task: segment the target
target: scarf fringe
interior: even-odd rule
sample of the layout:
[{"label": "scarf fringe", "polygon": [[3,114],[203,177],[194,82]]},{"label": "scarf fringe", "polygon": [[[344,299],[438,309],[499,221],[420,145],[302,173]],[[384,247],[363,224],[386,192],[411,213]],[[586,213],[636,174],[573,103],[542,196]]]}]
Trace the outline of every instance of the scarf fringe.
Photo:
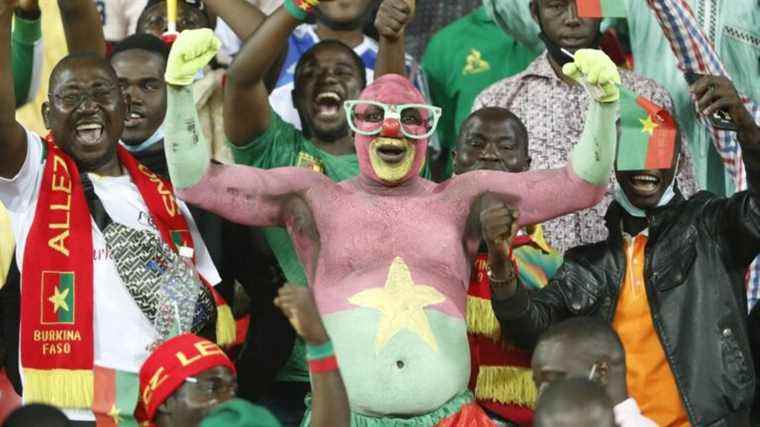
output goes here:
[{"label": "scarf fringe", "polygon": [[41,403],[64,408],[80,408],[87,409],[92,408],[94,392],[94,374],[92,370],[72,370],[58,369],[46,370],[23,368],[24,384],[23,396],[25,403]]},{"label": "scarf fringe", "polygon": [[228,304],[222,304],[217,306],[216,340],[218,345],[223,347],[231,345],[235,343],[237,337],[236,324],[231,308]]},{"label": "scarf fringe", "polygon": [[497,341],[501,341],[501,329],[498,320],[495,315],[490,300],[471,296],[467,297],[467,312],[466,319],[468,332],[479,335],[483,335]]},{"label": "scarf fringe", "polygon": [[531,370],[526,368],[506,367],[497,367],[481,366],[479,370],[475,391],[476,398],[479,400],[490,400],[505,404],[514,404],[533,408],[537,397],[537,391],[533,382]]}]

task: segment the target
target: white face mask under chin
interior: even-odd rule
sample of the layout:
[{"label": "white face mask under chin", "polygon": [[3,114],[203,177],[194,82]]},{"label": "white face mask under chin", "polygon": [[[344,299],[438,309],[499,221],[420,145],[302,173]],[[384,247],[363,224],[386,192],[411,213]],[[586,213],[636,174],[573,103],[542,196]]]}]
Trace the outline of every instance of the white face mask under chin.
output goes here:
[{"label": "white face mask under chin", "polygon": [[[615,188],[614,198],[628,213],[630,215],[634,217],[643,218],[647,216],[644,210],[635,206],[631,203],[623,190],[617,182]],[[656,207],[664,206],[672,200],[675,195],[674,187],[676,180],[674,177],[656,205]]]},{"label": "white face mask under chin", "polygon": [[148,149],[157,143],[164,139],[164,125],[162,124],[150,137],[143,142],[135,146],[131,146],[122,142],[122,144],[129,152],[134,153],[139,153],[144,151]]},{"label": "white face mask under chin", "polygon": [[[628,213],[630,215],[634,217],[643,218],[647,216],[644,210],[637,207],[632,204],[617,181],[615,184],[614,198]],[[656,206],[656,207],[660,207],[664,206],[672,200],[675,195],[674,187],[677,179],[680,163],[680,156],[677,156],[674,171],[675,171],[674,175],[669,185],[661,197]]]}]

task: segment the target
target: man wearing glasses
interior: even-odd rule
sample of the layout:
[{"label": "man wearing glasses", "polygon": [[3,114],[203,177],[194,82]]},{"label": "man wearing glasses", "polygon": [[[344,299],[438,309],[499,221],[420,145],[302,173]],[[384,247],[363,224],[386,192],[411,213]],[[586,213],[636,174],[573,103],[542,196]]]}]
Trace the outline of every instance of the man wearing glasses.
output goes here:
[{"label": "man wearing glasses", "polygon": [[[160,337],[155,324],[158,294],[155,286],[161,275],[151,276],[145,270],[153,263],[179,259],[175,250],[181,247],[191,251],[199,274],[209,286],[220,279],[185,204],[175,200],[171,186],[139,163],[118,144],[124,128],[128,102],[120,90],[117,75],[101,54],[105,47],[93,1],[68,1],[64,16],[68,35],[78,34],[80,41],[68,36],[71,54],[58,63],[50,76],[50,92],[42,112],[50,134],[43,139],[16,122],[9,46],[14,0],[1,0],[0,5],[0,199],[10,212],[16,243],[16,257],[22,284],[3,288],[3,330],[18,328],[19,332],[5,337],[9,351],[6,366],[11,378],[23,378],[16,386],[25,401],[35,401],[60,407],[76,425],[93,425],[97,412],[100,373],[116,371],[135,378],[141,364]],[[211,288],[203,287],[198,319],[212,330],[217,317]],[[131,408],[121,406],[114,414],[126,419],[131,416]],[[84,50],[82,40],[101,50],[100,54]],[[148,249],[156,249],[154,260],[143,258]]]},{"label": "man wearing glasses", "polygon": [[[519,211],[521,227],[591,206],[600,200],[608,182],[614,149],[619,76],[613,63],[599,51],[579,51],[576,62],[565,68],[569,75],[600,88],[588,116],[586,135],[572,154],[572,164],[560,169],[513,173],[475,170],[438,185],[419,176],[429,140],[441,111],[425,104],[422,96],[404,76],[385,74],[364,89],[356,102],[344,102],[348,123],[355,133],[354,146],[359,165],[359,176],[336,184],[323,175],[303,168],[260,169],[251,167],[211,164],[205,142],[197,130],[197,116],[192,106],[192,77],[216,52],[220,44],[208,29],[183,32],[172,47],[166,77],[169,87],[167,154],[170,176],[184,198],[234,221],[249,225],[286,227],[305,270],[326,328],[335,347],[351,404],[353,425],[394,425],[400,416],[410,425],[466,425],[471,422],[490,422],[467,389],[469,377],[469,354],[464,313],[470,269],[481,238],[479,229],[468,222],[473,203],[486,192]],[[287,20],[291,9],[304,10],[292,4],[274,15],[277,20]]]}]

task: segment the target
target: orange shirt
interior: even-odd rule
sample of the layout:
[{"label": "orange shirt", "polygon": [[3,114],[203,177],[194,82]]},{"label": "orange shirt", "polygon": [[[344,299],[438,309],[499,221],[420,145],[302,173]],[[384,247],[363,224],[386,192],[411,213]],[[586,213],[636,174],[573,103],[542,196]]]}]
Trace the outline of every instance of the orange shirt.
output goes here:
[{"label": "orange shirt", "polygon": [[625,277],[619,295],[617,307],[612,325],[621,338],[626,354],[628,393],[637,401],[643,414],[663,427],[682,426],[690,426],[688,417],[684,407],[673,375],[656,331],[654,327],[644,280],[645,249],[647,241],[647,234],[640,234],[632,239],[626,238],[624,248],[627,260]]}]

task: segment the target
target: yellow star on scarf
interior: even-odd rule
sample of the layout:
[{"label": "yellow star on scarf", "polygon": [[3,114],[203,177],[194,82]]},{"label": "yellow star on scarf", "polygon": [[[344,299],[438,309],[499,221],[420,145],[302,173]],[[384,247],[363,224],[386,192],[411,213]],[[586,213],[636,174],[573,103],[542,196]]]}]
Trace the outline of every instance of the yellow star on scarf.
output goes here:
[{"label": "yellow star on scarf", "polygon": [[646,133],[650,135],[653,135],[654,131],[659,125],[653,121],[652,122],[652,118],[649,114],[646,119],[639,119],[643,126],[642,131],[642,133]]},{"label": "yellow star on scarf", "polygon": [[394,336],[404,329],[416,334],[431,347],[432,351],[437,351],[437,342],[432,332],[424,309],[426,306],[438,304],[445,301],[445,296],[433,287],[414,283],[409,268],[400,257],[396,257],[390,267],[384,287],[364,290],[351,297],[348,301],[352,304],[363,307],[376,309],[382,312],[375,341],[375,349],[378,353]]},{"label": "yellow star on scarf", "polygon": [[54,294],[47,299],[54,305],[53,309],[56,314],[60,308],[69,312],[69,308],[66,299],[68,295],[70,289],[66,288],[63,292],[60,292],[60,288],[56,286],[54,289]]},{"label": "yellow star on scarf", "polygon": [[113,420],[116,425],[118,425],[122,420],[120,416],[120,411],[118,407],[114,404],[108,413],[108,414]]}]

